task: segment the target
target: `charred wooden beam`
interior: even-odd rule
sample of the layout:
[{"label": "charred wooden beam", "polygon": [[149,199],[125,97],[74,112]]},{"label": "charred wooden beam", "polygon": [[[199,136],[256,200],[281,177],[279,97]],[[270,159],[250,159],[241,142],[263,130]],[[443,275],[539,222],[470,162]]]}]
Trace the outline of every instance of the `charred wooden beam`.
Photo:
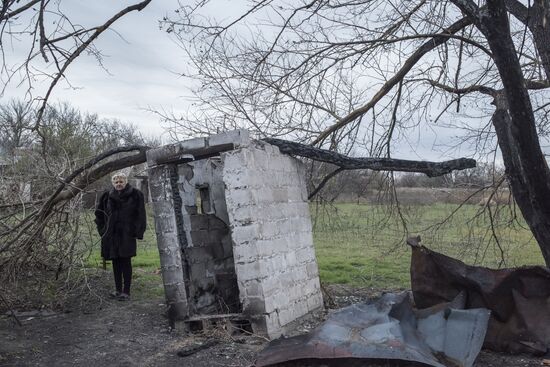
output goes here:
[{"label": "charred wooden beam", "polygon": [[278,147],[282,153],[303,157],[319,161],[333,164],[345,170],[362,169],[368,169],[378,171],[395,171],[423,173],[430,177],[440,176],[451,172],[455,170],[461,170],[475,167],[477,162],[473,159],[463,158],[440,162],[420,161],[386,158],[377,158],[349,157],[336,152],[330,151],[299,143],[273,138],[264,138],[263,141]]}]

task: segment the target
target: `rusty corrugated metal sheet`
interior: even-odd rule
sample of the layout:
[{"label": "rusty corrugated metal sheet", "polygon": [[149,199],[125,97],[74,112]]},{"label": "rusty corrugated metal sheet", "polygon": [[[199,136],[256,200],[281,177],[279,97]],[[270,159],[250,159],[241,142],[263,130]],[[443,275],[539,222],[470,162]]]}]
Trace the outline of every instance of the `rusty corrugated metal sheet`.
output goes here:
[{"label": "rusty corrugated metal sheet", "polygon": [[430,250],[422,246],[414,239],[409,239],[408,243],[412,248],[411,273],[411,284],[416,307],[428,307],[451,300],[462,292],[465,296],[465,308],[486,308],[492,311],[485,340],[484,347],[497,351],[512,352],[525,352],[533,354],[544,354],[550,352],[550,269],[540,266],[536,266],[497,270],[467,265],[462,262]]},{"label": "rusty corrugated metal sheet", "polygon": [[261,352],[256,363],[256,367],[301,365],[316,366],[350,366],[353,362],[357,365],[380,362],[396,364],[441,367],[447,365],[471,366],[481,347],[490,313],[486,310],[458,310],[453,308],[460,300],[417,313],[413,310],[409,292],[398,294],[386,294],[374,303],[353,305],[334,312],[326,322],[309,334],[291,338],[273,341]]}]

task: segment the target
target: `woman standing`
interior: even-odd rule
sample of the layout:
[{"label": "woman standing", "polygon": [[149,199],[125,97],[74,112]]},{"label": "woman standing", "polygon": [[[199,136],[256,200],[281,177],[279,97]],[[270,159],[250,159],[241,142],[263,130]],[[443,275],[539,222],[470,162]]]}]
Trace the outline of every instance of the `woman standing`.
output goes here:
[{"label": "woman standing", "polygon": [[112,261],[115,284],[115,290],[110,295],[121,300],[129,300],[132,275],[132,269],[131,258],[136,256],[136,239],[142,240],[146,226],[146,217],[143,193],[137,189],[128,184],[126,174],[118,172],[112,176],[112,182],[113,188],[103,193],[99,200],[95,213],[95,222],[101,238],[101,254],[104,259]]}]

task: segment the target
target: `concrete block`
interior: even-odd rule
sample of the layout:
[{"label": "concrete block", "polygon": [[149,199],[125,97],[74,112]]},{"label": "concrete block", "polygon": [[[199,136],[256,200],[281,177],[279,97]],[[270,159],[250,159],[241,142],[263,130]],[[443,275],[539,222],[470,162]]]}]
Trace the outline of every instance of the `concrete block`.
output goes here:
[{"label": "concrete block", "polygon": [[258,240],[256,243],[257,249],[257,253],[260,258],[267,258],[272,256],[276,253],[276,246],[274,246],[274,242],[273,241],[265,240]]},{"label": "concrete block", "polygon": [[291,187],[290,186],[287,190],[287,200],[291,202],[303,202],[302,195],[302,188],[297,186]]},{"label": "concrete block", "polygon": [[269,171],[269,157],[265,150],[257,149],[251,149],[251,150],[253,154],[254,166],[257,170],[262,171]]},{"label": "concrete block", "polygon": [[295,279],[292,272],[288,271],[279,275],[281,289],[288,289],[292,287],[295,287],[296,283]]},{"label": "concrete block", "polygon": [[224,221],[217,217],[213,215],[208,215],[207,217],[208,221],[208,225],[207,223],[208,228],[213,230],[217,229],[222,230],[228,230],[228,226]]},{"label": "concrete block", "polygon": [[246,295],[248,297],[261,297],[263,303],[263,287],[261,281],[257,279],[253,279],[248,281],[244,282],[244,286]]},{"label": "concrete block", "polygon": [[192,139],[186,140],[179,143],[178,150],[179,152],[183,152],[191,150],[201,149],[206,147],[206,139],[204,138],[194,138]]},{"label": "concrete block", "polygon": [[285,288],[287,293],[289,297],[289,300],[293,302],[293,301],[297,301],[299,299],[303,297],[303,293],[302,289],[299,285],[295,284],[293,286],[286,288]]},{"label": "concrete block", "polygon": [[235,267],[235,271],[239,280],[245,282],[250,280],[257,279],[260,271],[260,265],[259,261],[253,261],[245,263],[236,262]]},{"label": "concrete block", "polygon": [[205,248],[197,247],[193,247],[185,249],[185,255],[189,264],[194,264],[205,263],[212,259],[211,258],[211,257]]},{"label": "concrete block", "polygon": [[227,270],[226,271],[235,275],[235,279],[236,278],[235,269],[235,264],[234,259],[232,255],[232,248],[231,250],[231,255],[228,255],[223,262],[222,267]]},{"label": "concrete block", "polygon": [[279,322],[281,326],[284,326],[295,320],[295,316],[290,308],[286,309],[283,309],[279,311]]},{"label": "concrete block", "polygon": [[237,147],[242,147],[250,145],[250,139],[248,130],[242,129],[238,130],[235,130],[209,136],[208,139],[208,145],[211,146],[230,144],[234,144],[236,148]]},{"label": "concrete block", "polygon": [[258,219],[257,213],[258,209],[256,206],[252,206],[239,206],[235,208],[231,208],[228,213],[231,222],[233,222],[233,225],[243,225],[240,223],[252,223]]},{"label": "concrete block", "polygon": [[277,273],[278,273],[278,270],[273,264],[272,258],[262,258],[258,256],[257,261],[260,265],[260,269],[262,277],[263,276],[272,276]]},{"label": "concrete block", "polygon": [[271,155],[271,158],[269,162],[269,170],[274,174],[281,174],[287,170],[286,163],[284,159],[281,159],[281,156],[273,155]]},{"label": "concrete block", "polygon": [[301,298],[295,302],[292,309],[294,318],[296,319],[301,317],[305,315],[309,312],[307,300],[306,298]]},{"label": "concrete block", "polygon": [[231,231],[231,236],[236,247],[240,245],[239,244],[255,242],[260,236],[260,231],[259,224],[255,223],[251,223],[247,225],[242,225],[234,227]]},{"label": "concrete block", "polygon": [[274,269],[274,274],[280,274],[284,273],[286,269],[290,269],[287,263],[286,262],[285,254],[283,253],[278,253],[271,257],[271,262]]},{"label": "concrete block", "polygon": [[209,219],[207,215],[203,215],[197,214],[199,215],[189,215],[190,225],[191,223],[191,228],[194,230],[208,230],[209,228]]},{"label": "concrete block", "polygon": [[253,176],[251,171],[242,166],[238,170],[230,171],[226,171],[223,176],[223,181],[227,189],[231,190],[241,188],[248,188],[253,182],[252,180]]},{"label": "concrete block", "polygon": [[289,200],[289,196],[288,194],[289,192],[287,188],[275,188],[277,189],[273,189],[273,191],[272,198],[273,196],[273,201],[277,203],[281,203],[288,202]]},{"label": "concrete block", "polygon": [[257,200],[252,190],[241,188],[242,189],[237,189],[226,192],[226,201],[229,208],[234,207],[252,205],[257,205]]},{"label": "concrete block", "polygon": [[302,247],[306,247],[310,249],[310,254],[309,258],[314,258],[315,254],[314,252],[313,241],[312,233],[309,231],[304,231],[296,234],[296,240]]},{"label": "concrete block", "polygon": [[247,296],[243,301],[243,313],[247,314],[256,315],[261,315],[266,313],[265,303],[263,297]]},{"label": "concrete block", "polygon": [[248,165],[246,164],[250,159],[250,154],[247,154],[247,151],[243,149],[237,149],[239,150],[228,151],[221,154],[222,161],[223,167],[223,177],[230,173],[241,172]]},{"label": "concrete block", "polygon": [[284,262],[287,268],[292,268],[298,265],[298,263],[295,252],[288,252],[283,254]]},{"label": "concrete block", "polygon": [[[238,245],[234,244],[233,248],[233,252],[234,260],[236,264],[241,264],[253,262],[257,259],[258,255],[255,243],[242,243]],[[255,277],[251,277],[243,278],[243,280],[255,279],[258,275]],[[235,268],[238,275],[239,269]]]},{"label": "concrete block", "polygon": [[286,292],[280,291],[278,292],[273,294],[265,297],[266,312],[271,312],[268,310],[273,309],[278,309],[280,310],[288,308],[290,300]]},{"label": "concrete block", "polygon": [[304,294],[308,296],[316,293],[320,292],[320,285],[318,277],[313,279],[308,280],[302,285]]},{"label": "concrete block", "polygon": [[312,294],[310,296],[306,297],[306,299],[308,311],[314,311],[320,309],[324,306],[322,296],[320,292]]},{"label": "concrete block", "polygon": [[297,216],[303,217],[306,218],[310,218],[309,204],[306,202],[296,202],[295,204],[295,208]]},{"label": "concrete block", "polygon": [[283,210],[286,215],[286,217],[293,220],[294,218],[298,217],[298,212],[297,207],[295,202],[285,202],[283,203],[278,203],[277,205],[280,209],[282,212]]},{"label": "concrete block", "polygon": [[264,239],[271,239],[280,235],[281,233],[277,222],[265,222],[260,225],[259,234],[260,232],[260,237]]},{"label": "concrete block", "polygon": [[268,313],[272,313],[277,311],[277,304],[274,298],[273,297],[274,294],[273,293],[268,295],[264,292],[264,296],[263,296],[265,312]]},{"label": "concrete block", "polygon": [[221,246],[223,250],[223,257],[227,259],[225,260],[231,262],[231,266],[233,269],[233,262],[234,264],[233,257],[233,241],[231,241],[231,237],[227,236],[226,236],[222,239]]},{"label": "concrete block", "polygon": [[305,267],[301,266],[298,266],[293,269],[292,273],[296,282],[303,282],[308,279]]},{"label": "concrete block", "polygon": [[283,254],[288,252],[288,242],[285,235],[273,240],[272,239],[274,250],[277,253]]},{"label": "concrete block", "polygon": [[297,261],[301,264],[308,263],[314,260],[315,259],[314,255],[314,251],[313,248],[308,246],[308,247],[299,248],[295,253]]},{"label": "concrete block", "polygon": [[205,262],[196,262],[191,264],[189,268],[190,275],[190,279],[192,279],[194,283],[195,282],[200,279],[206,278],[207,277],[206,264]]},{"label": "concrete block", "polygon": [[180,189],[180,197],[182,201],[182,204],[184,208],[195,208],[187,211],[190,214],[196,214],[197,211],[196,204],[195,196],[194,187],[192,191],[181,191]]},{"label": "concrete block", "polygon": [[255,190],[256,192],[256,196],[258,199],[258,203],[262,203],[269,204],[273,202],[274,201],[273,190],[272,188],[265,186]]},{"label": "concrete block", "polygon": [[300,241],[304,243],[305,244],[313,244],[313,240],[311,223],[308,219],[302,218],[302,221]]},{"label": "concrete block", "polygon": [[310,280],[319,276],[318,266],[316,262],[314,261],[313,261],[306,264],[306,270],[307,276]]},{"label": "concrete block", "polygon": [[281,289],[285,289],[282,286],[280,277],[272,274],[271,274],[264,277],[260,280],[264,297],[268,297],[273,295],[281,291]]},{"label": "concrete block", "polygon": [[276,221],[280,232],[283,236],[287,234],[289,234],[295,231],[295,224],[294,224],[292,219],[288,218],[282,218]]},{"label": "concrete block", "polygon": [[215,244],[220,244],[223,239],[229,232],[227,228],[210,228],[208,231],[208,239],[207,243],[210,245]]},{"label": "concrete block", "polygon": [[210,231],[208,230],[191,230],[190,234],[191,238],[191,243],[193,247],[201,247],[208,246],[211,242]]},{"label": "concrete block", "polygon": [[214,266],[218,268],[219,268],[222,260],[223,261],[225,259],[226,255],[224,251],[224,247],[220,241],[212,243],[210,243],[207,248],[208,251],[210,255],[214,260],[216,265]]},{"label": "concrete block", "polygon": [[293,181],[292,177],[285,173],[281,173],[283,174],[278,174],[273,176],[273,180],[271,182],[271,186],[274,188],[286,188],[290,186]]}]

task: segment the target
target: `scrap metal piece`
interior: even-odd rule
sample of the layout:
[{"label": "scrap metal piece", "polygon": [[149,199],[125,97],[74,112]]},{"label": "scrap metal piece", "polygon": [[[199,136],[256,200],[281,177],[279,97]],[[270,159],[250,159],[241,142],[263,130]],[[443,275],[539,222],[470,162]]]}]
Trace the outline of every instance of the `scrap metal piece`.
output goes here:
[{"label": "scrap metal piece", "polygon": [[453,361],[457,366],[472,366],[482,347],[486,331],[490,313],[487,309],[463,310],[449,308],[430,315],[426,318],[418,320],[418,330],[426,343],[433,351],[441,353],[445,356],[447,360]]},{"label": "scrap metal piece", "polygon": [[411,270],[411,284],[416,307],[428,307],[452,300],[457,294],[462,293],[466,296],[465,308],[486,308],[492,311],[483,347],[497,351],[519,353],[544,354],[550,352],[550,269],[540,266],[493,270],[488,268],[467,265],[460,261],[427,249],[419,244],[419,238],[407,240],[412,249]]},{"label": "scrap metal piece", "polygon": [[[416,313],[413,309],[409,292],[398,294],[386,294],[374,303],[352,305],[335,312],[320,326],[311,333],[291,338],[272,341],[260,354],[255,367],[294,365],[298,362],[307,362],[308,366],[322,365],[341,366],[349,366],[350,362],[364,361],[411,365],[440,367],[447,365],[471,367],[481,347],[489,317],[488,310],[458,310],[450,308],[460,301]],[[432,338],[432,332],[438,335],[438,339]]]}]

